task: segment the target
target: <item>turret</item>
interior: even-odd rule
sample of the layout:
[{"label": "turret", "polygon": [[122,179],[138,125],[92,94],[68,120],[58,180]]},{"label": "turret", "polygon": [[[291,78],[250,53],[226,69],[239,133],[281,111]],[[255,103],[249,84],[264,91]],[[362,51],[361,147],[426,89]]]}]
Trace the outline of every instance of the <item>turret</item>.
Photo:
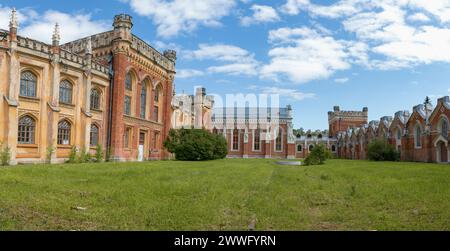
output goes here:
[{"label": "turret", "polygon": [[60,32],[59,25],[60,24],[56,23],[54,29],[52,37],[52,44],[54,47],[58,47],[60,42]]},{"label": "turret", "polygon": [[9,25],[10,37],[11,41],[16,41],[17,39],[17,31],[19,23],[18,22],[17,14],[15,8],[13,8],[11,12],[11,15]]},{"label": "turret", "polygon": [[171,61],[175,63],[177,59],[176,51],[174,50],[165,50],[163,53],[164,56]]}]

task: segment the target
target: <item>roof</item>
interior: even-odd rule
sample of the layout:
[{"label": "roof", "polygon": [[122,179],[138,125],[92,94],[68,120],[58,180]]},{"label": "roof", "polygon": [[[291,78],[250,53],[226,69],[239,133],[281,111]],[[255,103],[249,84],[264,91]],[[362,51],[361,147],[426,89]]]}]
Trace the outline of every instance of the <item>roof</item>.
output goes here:
[{"label": "roof", "polygon": [[262,118],[267,119],[267,118],[274,119],[292,119],[289,113],[289,108],[281,108],[267,107],[263,108],[251,107],[217,107],[219,108],[214,108],[212,116],[212,121],[215,121],[217,119],[260,119]]}]

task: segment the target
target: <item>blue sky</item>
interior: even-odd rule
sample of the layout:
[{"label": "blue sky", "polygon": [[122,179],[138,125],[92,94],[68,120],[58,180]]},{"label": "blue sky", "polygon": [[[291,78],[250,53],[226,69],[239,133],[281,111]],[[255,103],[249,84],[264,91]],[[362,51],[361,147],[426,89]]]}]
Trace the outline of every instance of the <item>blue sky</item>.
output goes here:
[{"label": "blue sky", "polygon": [[0,28],[7,29],[10,7],[18,8],[20,25],[19,34],[49,42],[55,21],[60,23],[63,42],[110,29],[113,16],[119,13],[128,13],[134,17],[133,32],[159,50],[176,49],[178,53],[176,86],[177,92],[192,93],[194,86],[202,85],[207,88],[207,92],[223,95],[241,93],[276,93],[280,94],[281,105],[291,104],[294,109],[295,128],[318,129],[327,129],[327,112],[335,105],[340,105],[341,109],[360,110],[365,106],[369,107],[369,120],[378,119],[382,116],[392,115],[399,110],[411,110],[413,105],[421,103],[426,95],[431,96],[435,104],[436,98],[450,94],[450,0],[344,0],[330,1],[296,0],[265,1],[249,0],[135,0],[57,1],[44,1],[0,0]]}]

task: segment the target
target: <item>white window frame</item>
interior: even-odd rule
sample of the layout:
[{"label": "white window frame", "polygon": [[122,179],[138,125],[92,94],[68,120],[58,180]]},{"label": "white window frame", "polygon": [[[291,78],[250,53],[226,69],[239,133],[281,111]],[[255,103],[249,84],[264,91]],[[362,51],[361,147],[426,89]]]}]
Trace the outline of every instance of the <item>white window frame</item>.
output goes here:
[{"label": "white window frame", "polygon": [[[283,140],[283,129],[280,127],[278,127],[278,132],[277,130],[276,137],[274,139],[274,152],[281,153],[282,153],[284,149],[283,144],[284,143]],[[277,142],[278,135],[281,130],[281,150],[277,150],[277,145],[276,140]]]},{"label": "white window frame", "polygon": [[[252,151],[255,152],[261,152],[262,150],[262,136],[261,129],[253,129],[252,134]],[[255,150],[255,131],[258,130],[259,130],[259,150]]]},{"label": "white window frame", "polygon": [[[240,150],[240,129],[235,128],[231,130],[231,142],[230,149],[231,147],[230,151],[235,152],[241,151]],[[234,141],[234,131],[237,130],[238,138],[238,147],[237,149],[233,149]]]},{"label": "white window frame", "polygon": [[[296,147],[296,152],[298,153],[302,153],[304,148],[303,145],[304,144],[297,144]],[[298,151],[298,146],[302,146],[302,147],[301,151]]]}]

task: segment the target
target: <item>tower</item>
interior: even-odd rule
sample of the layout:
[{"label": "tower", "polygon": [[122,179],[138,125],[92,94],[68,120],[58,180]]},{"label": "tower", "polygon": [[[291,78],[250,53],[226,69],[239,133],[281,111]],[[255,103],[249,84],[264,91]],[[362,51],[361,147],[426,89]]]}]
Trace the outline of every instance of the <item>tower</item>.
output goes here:
[{"label": "tower", "polygon": [[363,108],[362,111],[341,111],[339,106],[334,106],[333,111],[328,111],[329,133],[329,137],[336,137],[340,131],[341,132],[345,131],[351,127],[358,127],[368,123],[368,108],[366,107]]}]

